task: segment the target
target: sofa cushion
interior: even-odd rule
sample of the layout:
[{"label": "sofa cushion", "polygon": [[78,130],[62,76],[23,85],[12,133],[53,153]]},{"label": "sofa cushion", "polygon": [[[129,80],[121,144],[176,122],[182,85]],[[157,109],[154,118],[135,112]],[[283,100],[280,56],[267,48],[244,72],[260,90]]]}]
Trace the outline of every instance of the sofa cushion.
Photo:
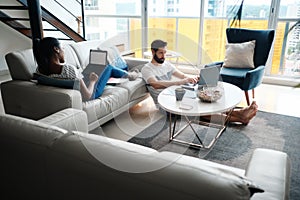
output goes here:
[{"label": "sofa cushion", "polygon": [[[191,156],[181,155],[171,152],[161,152],[161,156],[159,157],[175,161],[167,168],[163,169],[163,173],[170,173],[170,171],[176,170],[178,175],[177,179],[181,179],[183,176],[193,182],[193,181],[202,180],[202,182],[195,185],[195,187],[191,187],[190,190],[200,188],[204,191],[208,191],[203,193],[203,199],[246,199],[252,196],[256,192],[264,192],[259,186],[248,178],[237,173],[226,166],[208,161],[200,159],[195,159]],[[163,181],[169,181],[167,180],[161,180],[163,185]],[[210,193],[215,190],[214,194]],[[177,180],[173,182],[178,183]],[[179,173],[185,171],[185,173]]]},{"label": "sofa cushion", "polygon": [[119,68],[127,71],[128,69],[127,63],[121,55],[117,47],[113,45],[109,45],[102,43],[98,48],[98,49],[103,50],[108,52],[108,62],[109,64]]},{"label": "sofa cushion", "polygon": [[13,80],[23,80],[27,81],[31,80],[35,71],[37,66],[35,61],[34,58],[32,49],[28,49],[20,51],[16,51],[6,54],[6,56],[5,57],[10,74]]},{"label": "sofa cushion", "polygon": [[289,199],[289,188],[291,171],[291,161],[286,153],[270,149],[257,148],[254,151],[248,163],[246,171],[246,176],[250,178],[261,185],[265,190],[265,192],[260,194],[254,195],[253,199]]},{"label": "sofa cushion", "polygon": [[66,130],[71,131],[77,131],[88,132],[88,127],[87,116],[85,112],[81,110],[77,109],[69,108],[64,109],[39,120],[39,122],[41,122],[50,125],[57,126]]},{"label": "sofa cushion", "polygon": [[127,89],[122,88],[120,87],[110,86],[106,86],[103,93],[99,98],[85,102],[83,102],[83,110],[87,113],[88,117],[88,121],[89,125],[92,122],[96,121],[104,116],[112,113],[120,108],[125,105],[129,103],[128,93]]},{"label": "sofa cushion", "polygon": [[78,68],[80,67],[82,68],[81,64],[76,53],[72,47],[68,44],[69,45],[64,45],[63,48],[64,48],[65,62]]},{"label": "sofa cushion", "polygon": [[73,49],[77,56],[81,67],[84,68],[88,65],[89,61],[89,57],[90,49],[97,49],[97,48],[101,42],[101,40],[92,40],[88,41],[84,41],[71,44],[70,45]]},{"label": "sofa cushion", "polygon": [[50,147],[56,139],[68,133],[68,131],[55,126],[50,126],[46,124],[37,121],[7,114],[0,116],[0,121],[1,137],[3,141],[6,138],[10,138],[12,142],[16,144],[18,143],[24,145],[40,147]]},{"label": "sofa cushion", "polygon": [[1,92],[2,98],[6,113],[24,117],[37,120],[47,116],[53,113],[66,108],[70,108],[82,109],[82,102],[81,93],[77,90],[60,88],[58,87],[47,86],[28,81],[13,80],[1,83]]},{"label": "sofa cushion", "polygon": [[[67,131],[60,128],[35,121],[10,115],[0,115],[0,146],[1,168],[1,180],[4,184],[1,189],[1,199],[47,199],[45,193],[46,184],[45,163],[46,153],[47,151],[57,139],[67,135]],[[35,192],[30,193],[31,190]]]},{"label": "sofa cushion", "polygon": [[[48,177],[52,187],[50,191],[58,191],[62,192],[60,185],[66,185],[67,188],[83,189],[90,192],[87,194],[94,194],[94,190],[99,191],[99,187],[103,189],[97,196],[104,196],[111,199],[117,199],[121,198],[128,199],[224,199],[228,200],[237,199],[250,199],[251,194],[248,183],[251,181],[225,166],[200,159],[170,152],[158,152],[149,148],[97,135],[74,132],[74,135],[69,135],[60,139],[52,146],[48,159],[48,172],[52,174]],[[118,190],[118,196],[111,196],[116,189]],[[98,187],[92,187],[93,183]],[[90,183],[86,185],[86,180]],[[55,163],[61,163],[57,166]]]},{"label": "sofa cushion", "polygon": [[117,85],[117,87],[125,88],[128,91],[129,95],[129,100],[131,101],[139,98],[147,94],[148,93],[147,89],[145,85],[145,81],[141,78],[143,77],[140,77],[133,81],[128,81],[121,84]]}]

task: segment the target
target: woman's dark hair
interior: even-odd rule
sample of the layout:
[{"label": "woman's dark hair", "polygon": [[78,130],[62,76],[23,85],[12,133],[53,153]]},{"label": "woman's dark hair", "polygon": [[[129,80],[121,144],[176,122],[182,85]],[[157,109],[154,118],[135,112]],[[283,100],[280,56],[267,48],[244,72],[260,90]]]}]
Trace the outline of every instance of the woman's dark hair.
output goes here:
[{"label": "woman's dark hair", "polygon": [[42,39],[36,39],[35,42],[36,47],[35,56],[36,61],[38,65],[38,69],[40,73],[47,75],[51,74],[50,73],[49,68],[50,61],[52,56],[55,54],[54,47],[60,48],[60,43],[58,39],[51,37],[46,37]]},{"label": "woman's dark hair", "polygon": [[167,42],[166,42],[162,40],[157,39],[159,40],[154,40],[151,44],[151,49],[155,51],[156,52],[159,48],[163,48],[167,46]]}]

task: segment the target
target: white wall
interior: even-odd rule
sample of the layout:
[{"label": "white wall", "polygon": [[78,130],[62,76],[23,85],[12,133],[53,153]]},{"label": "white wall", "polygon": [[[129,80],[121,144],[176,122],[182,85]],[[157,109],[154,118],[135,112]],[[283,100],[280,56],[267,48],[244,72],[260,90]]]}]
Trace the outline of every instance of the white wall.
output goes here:
[{"label": "white wall", "polygon": [[32,48],[32,43],[31,39],[23,35],[17,31],[11,28],[5,24],[1,22],[0,23],[0,56],[1,54],[0,61],[0,74],[5,74],[8,70],[6,62],[4,56],[9,52],[17,50],[21,50],[25,49]]}]

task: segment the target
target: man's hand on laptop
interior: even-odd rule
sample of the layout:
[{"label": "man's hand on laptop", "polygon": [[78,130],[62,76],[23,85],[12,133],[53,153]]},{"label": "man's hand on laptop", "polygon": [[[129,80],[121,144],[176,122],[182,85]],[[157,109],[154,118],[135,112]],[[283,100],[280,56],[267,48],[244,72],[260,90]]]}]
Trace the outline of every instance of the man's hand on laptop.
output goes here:
[{"label": "man's hand on laptop", "polygon": [[183,83],[187,83],[196,84],[198,82],[199,78],[198,76],[194,76],[192,77],[188,77],[184,79],[185,82]]},{"label": "man's hand on laptop", "polygon": [[181,87],[189,90],[195,90],[195,86],[198,82],[199,80],[199,76],[194,76],[190,77],[187,77],[183,79],[182,78],[182,82]]}]

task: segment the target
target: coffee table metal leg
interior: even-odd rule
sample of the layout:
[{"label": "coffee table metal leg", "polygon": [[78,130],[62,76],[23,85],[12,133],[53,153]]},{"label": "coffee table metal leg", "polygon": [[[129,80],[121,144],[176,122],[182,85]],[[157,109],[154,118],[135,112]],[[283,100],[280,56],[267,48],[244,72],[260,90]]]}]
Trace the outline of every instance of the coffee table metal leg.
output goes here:
[{"label": "coffee table metal leg", "polygon": [[169,113],[169,141],[172,141],[173,137],[172,139],[172,122],[171,113]]},{"label": "coffee table metal leg", "polygon": [[[175,120],[173,124],[173,129],[172,126],[172,120],[171,115],[170,113],[170,118],[169,123],[170,121],[169,128],[169,132],[170,136],[169,140],[184,144],[189,145],[192,147],[203,148],[208,149],[212,147],[217,140],[222,134],[225,130],[228,125],[233,109],[229,110],[223,124],[224,125],[212,123],[210,122],[206,122],[198,120],[191,120],[186,116],[184,116],[187,123],[186,125],[185,125],[179,130],[175,133],[177,117],[175,117]],[[210,145],[205,146],[202,141],[201,139],[192,125],[192,123],[205,126],[214,128],[218,128],[219,130],[216,135],[209,144]],[[183,132],[183,130],[187,128],[188,126],[190,127],[197,138],[200,144],[197,144],[192,142],[188,142],[181,140],[175,138],[179,135],[179,134]]]},{"label": "coffee table metal leg", "polygon": [[176,114],[175,119],[173,125],[173,130],[172,127],[172,115],[173,114],[169,113],[169,141],[172,141],[174,137],[175,129],[177,120],[177,116]]},{"label": "coffee table metal leg", "polygon": [[190,126],[193,131],[193,132],[197,138],[201,145],[203,145],[202,141],[196,132],[196,131],[191,124],[193,121],[189,120],[187,116],[185,116],[186,121],[187,121],[189,126]]}]

